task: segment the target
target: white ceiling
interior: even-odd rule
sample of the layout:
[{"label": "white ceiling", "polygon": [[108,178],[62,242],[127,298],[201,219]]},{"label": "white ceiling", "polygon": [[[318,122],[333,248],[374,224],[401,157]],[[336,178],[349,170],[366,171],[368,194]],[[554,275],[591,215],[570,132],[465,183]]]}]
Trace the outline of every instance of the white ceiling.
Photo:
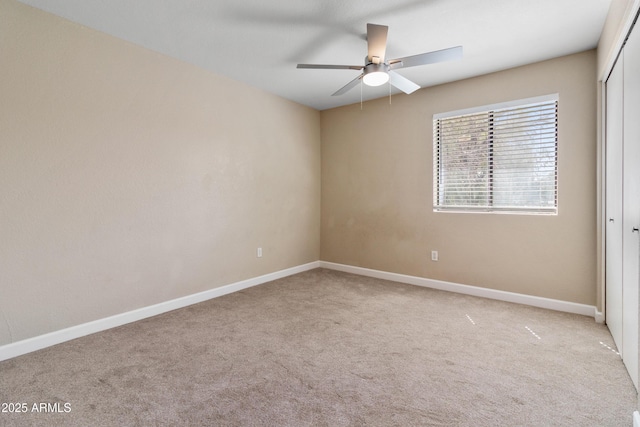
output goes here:
[{"label": "white ceiling", "polygon": [[[161,53],[177,58],[317,109],[324,109],[359,102],[361,94],[359,86],[342,96],[332,97],[332,93],[360,74],[354,70],[320,70],[296,69],[297,63],[362,65],[366,54],[366,23],[389,25],[387,58],[397,58],[460,45],[465,49],[463,60],[398,70],[400,74],[425,87],[479,75],[590,49],[597,45],[611,0],[266,0],[19,0],[25,3]],[[390,88],[386,85],[378,88],[363,86],[364,100],[387,96]]]}]

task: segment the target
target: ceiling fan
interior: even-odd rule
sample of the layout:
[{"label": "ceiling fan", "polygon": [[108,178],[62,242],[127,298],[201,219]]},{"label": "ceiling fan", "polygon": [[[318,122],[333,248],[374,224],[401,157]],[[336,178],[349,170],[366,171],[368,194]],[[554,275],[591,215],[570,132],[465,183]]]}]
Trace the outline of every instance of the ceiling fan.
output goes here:
[{"label": "ceiling fan", "polygon": [[387,40],[388,26],[367,23],[367,35],[368,53],[363,66],[347,65],[297,64],[298,69],[342,69],[363,70],[360,75],[335,92],[332,96],[342,95],[357,85],[360,81],[369,86],[379,86],[387,82],[408,94],[420,88],[417,84],[395,72],[394,69],[412,67],[462,58],[462,46],[458,46],[441,50],[385,61],[385,55]]}]

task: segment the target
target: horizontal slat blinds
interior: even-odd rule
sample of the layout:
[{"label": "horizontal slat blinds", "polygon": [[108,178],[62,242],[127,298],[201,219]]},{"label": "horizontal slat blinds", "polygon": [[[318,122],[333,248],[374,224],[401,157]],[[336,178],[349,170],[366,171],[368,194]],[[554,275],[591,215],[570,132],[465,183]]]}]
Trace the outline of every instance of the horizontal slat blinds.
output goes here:
[{"label": "horizontal slat blinds", "polygon": [[557,213],[557,97],[539,102],[491,109],[472,113],[434,118],[434,210],[529,212],[536,213]]}]

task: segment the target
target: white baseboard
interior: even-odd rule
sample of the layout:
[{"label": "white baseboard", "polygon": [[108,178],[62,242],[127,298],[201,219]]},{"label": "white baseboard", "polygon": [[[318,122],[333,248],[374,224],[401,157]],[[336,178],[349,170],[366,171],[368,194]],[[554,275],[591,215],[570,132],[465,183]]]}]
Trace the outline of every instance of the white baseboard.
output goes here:
[{"label": "white baseboard", "polygon": [[640,427],[640,414],[638,411],[634,411],[633,414],[633,427]]},{"label": "white baseboard", "polygon": [[[317,268],[324,268],[403,283],[464,294],[543,308],[595,317],[596,321],[604,321],[600,312],[593,306],[472,286],[417,277],[322,261],[317,261],[275,272],[168,301],[101,319],[5,345],[0,347],[0,361],[5,360],[88,335],[167,312],[292,275]],[[640,414],[638,419],[640,427]]]},{"label": "white baseboard", "polygon": [[38,336],[5,345],[0,346],[0,361],[5,360],[84,336],[164,313],[228,294],[295,274],[314,269],[320,266],[319,261],[309,263],[286,269],[201,292],[161,303],[112,316]]},{"label": "white baseboard", "polygon": [[595,312],[595,321],[600,324],[605,324],[605,316],[603,312],[596,309]]},{"label": "white baseboard", "polygon": [[509,292],[454,283],[435,280],[364,268],[328,262],[324,261],[320,261],[320,267],[340,271],[371,277],[430,288],[464,294],[509,302],[521,304],[559,311],[583,315],[596,318],[596,308],[593,306],[558,300]]}]

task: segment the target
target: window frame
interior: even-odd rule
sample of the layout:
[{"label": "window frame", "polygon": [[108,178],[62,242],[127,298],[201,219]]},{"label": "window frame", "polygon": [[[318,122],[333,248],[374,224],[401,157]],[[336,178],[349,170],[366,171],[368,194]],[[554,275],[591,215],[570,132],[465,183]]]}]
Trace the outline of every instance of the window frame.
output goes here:
[{"label": "window frame", "polygon": [[[558,148],[559,132],[559,93],[546,95],[475,107],[434,114],[432,119],[433,129],[432,147],[433,151],[433,212],[479,213],[497,213],[539,215],[558,215],[558,187],[559,183],[558,162],[559,152]],[[494,192],[492,184],[487,196],[488,204],[481,206],[451,206],[442,205],[442,191],[444,184],[442,184],[442,174],[440,162],[440,149],[439,128],[440,120],[445,119],[483,113],[487,115],[488,150],[493,153],[494,145],[493,133],[495,129],[493,120],[494,112],[498,110],[516,109],[555,101],[555,155],[554,178],[554,207],[519,207],[515,206],[507,207],[497,207],[493,205]],[[492,163],[487,169],[488,180],[492,181],[495,168]],[[492,154],[488,157],[493,164],[494,158]]]}]

